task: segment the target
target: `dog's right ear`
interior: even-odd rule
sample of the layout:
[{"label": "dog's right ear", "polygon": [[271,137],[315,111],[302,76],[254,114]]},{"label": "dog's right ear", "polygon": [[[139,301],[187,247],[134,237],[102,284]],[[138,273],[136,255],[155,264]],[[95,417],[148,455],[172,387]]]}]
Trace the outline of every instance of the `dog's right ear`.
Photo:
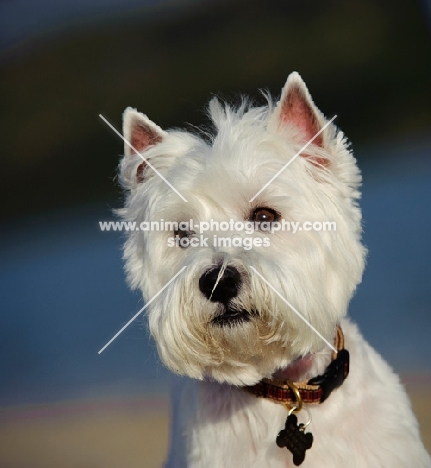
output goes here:
[{"label": "dog's right ear", "polygon": [[150,120],[149,120],[147,116],[128,106],[124,112],[123,117],[123,135],[126,141],[124,150],[125,156],[129,156],[133,154],[142,153],[152,146],[153,146],[162,141],[166,133],[158,126]]},{"label": "dog's right ear", "polygon": [[137,156],[141,162],[136,169],[136,182],[143,182],[144,178],[144,174],[147,168],[147,164],[140,155],[146,158],[145,153],[148,149],[163,141],[167,133],[149,119],[146,115],[139,112],[135,109],[129,107],[124,111],[123,118],[123,134],[125,141],[124,147],[125,161]]}]

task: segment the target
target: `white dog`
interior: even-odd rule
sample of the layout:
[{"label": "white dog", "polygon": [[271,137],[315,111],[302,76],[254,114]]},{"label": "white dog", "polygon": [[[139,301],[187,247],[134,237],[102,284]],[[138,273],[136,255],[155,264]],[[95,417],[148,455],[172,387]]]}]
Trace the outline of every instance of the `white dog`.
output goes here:
[{"label": "white dog", "polygon": [[[130,107],[124,113],[124,137],[128,142],[120,169],[121,182],[129,192],[121,216],[141,227],[131,232],[125,245],[126,268],[131,286],[142,290],[145,300],[150,301],[149,324],[163,362],[175,373],[188,376],[174,387],[172,438],[167,467],[290,467],[301,464],[305,467],[430,468],[431,461],[421,442],[418,426],[399,378],[363,338],[355,325],[346,318],[348,304],[362,276],[366,251],[361,243],[361,213],[357,203],[361,176],[342,132],[316,108],[300,75],[291,73],[277,105],[254,107],[245,100],[236,110],[213,99],[208,109],[216,131],[197,134],[179,130],[165,131]],[[327,222],[336,229],[321,229]],[[252,233],[241,228],[255,226]]]}]

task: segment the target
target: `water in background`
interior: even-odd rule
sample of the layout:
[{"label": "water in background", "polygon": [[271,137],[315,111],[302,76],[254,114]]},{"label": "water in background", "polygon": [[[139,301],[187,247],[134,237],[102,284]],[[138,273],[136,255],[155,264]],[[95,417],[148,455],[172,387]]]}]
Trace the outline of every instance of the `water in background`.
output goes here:
[{"label": "water in background", "polygon": [[[122,394],[167,392],[168,373],[158,360],[154,343],[150,339],[142,320],[137,320],[99,356],[98,351],[143,305],[140,295],[129,292],[125,284],[121,256],[122,235],[114,232],[100,232],[97,221],[111,219],[110,207],[102,204],[77,208],[23,220],[9,228],[3,227],[0,237],[0,287],[2,302],[0,325],[0,405],[8,404]],[[364,240],[369,250],[368,264],[363,281],[351,304],[350,313],[372,345],[400,372],[431,372],[431,342],[429,335],[431,320],[430,262],[431,258],[431,171],[430,144],[414,149],[378,150],[370,154],[362,168],[364,176],[362,208],[364,217]]]}]

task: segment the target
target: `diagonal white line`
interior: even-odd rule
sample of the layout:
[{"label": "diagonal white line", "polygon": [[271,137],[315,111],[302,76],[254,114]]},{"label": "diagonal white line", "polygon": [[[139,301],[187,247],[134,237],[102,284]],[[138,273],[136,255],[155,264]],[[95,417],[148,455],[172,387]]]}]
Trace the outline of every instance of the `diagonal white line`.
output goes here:
[{"label": "diagonal white line", "polygon": [[162,287],[159,291],[151,300],[147,302],[145,306],[138,311],[132,319],[118,331],[98,353],[100,355],[118,336],[137,318],[155,299],[168,287],[170,283],[176,279],[187,267],[188,266],[184,266],[171,280]]},{"label": "diagonal white line", "polygon": [[183,201],[188,202],[188,200],[183,196],[179,193],[179,192],[149,161],[127,141],[122,134],[115,129],[100,113],[99,116],[118,136],[120,136],[127,145],[140,156],[143,161],[166,183],[170,188],[178,194]]},{"label": "diagonal white line", "polygon": [[252,266],[250,268],[273,290],[298,316],[300,318],[323,340],[335,353],[338,353],[337,349],[322,336],[319,331],[316,330],[293,306],[293,305],[288,302],[270,283]]},{"label": "diagonal white line", "polygon": [[261,192],[281,174],[301,153],[303,151],[316,139],[319,134],[325,130],[325,129],[337,116],[335,115],[332,119],[325,124],[313,137],[313,138],[308,141],[279,171],[248,201],[252,202]]}]

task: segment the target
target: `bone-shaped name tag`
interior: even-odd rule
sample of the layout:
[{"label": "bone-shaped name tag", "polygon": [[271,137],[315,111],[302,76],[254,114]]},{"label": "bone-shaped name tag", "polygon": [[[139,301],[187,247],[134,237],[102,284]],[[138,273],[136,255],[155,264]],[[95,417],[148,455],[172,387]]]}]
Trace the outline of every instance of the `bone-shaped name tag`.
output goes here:
[{"label": "bone-shaped name tag", "polygon": [[293,461],[295,466],[299,466],[305,459],[305,453],[307,449],[311,448],[313,441],[313,435],[310,433],[305,433],[305,424],[298,424],[298,420],[296,415],[292,413],[286,418],[285,429],[281,430],[278,435],[276,441],[277,444],[280,448],[285,447],[293,454]]}]

